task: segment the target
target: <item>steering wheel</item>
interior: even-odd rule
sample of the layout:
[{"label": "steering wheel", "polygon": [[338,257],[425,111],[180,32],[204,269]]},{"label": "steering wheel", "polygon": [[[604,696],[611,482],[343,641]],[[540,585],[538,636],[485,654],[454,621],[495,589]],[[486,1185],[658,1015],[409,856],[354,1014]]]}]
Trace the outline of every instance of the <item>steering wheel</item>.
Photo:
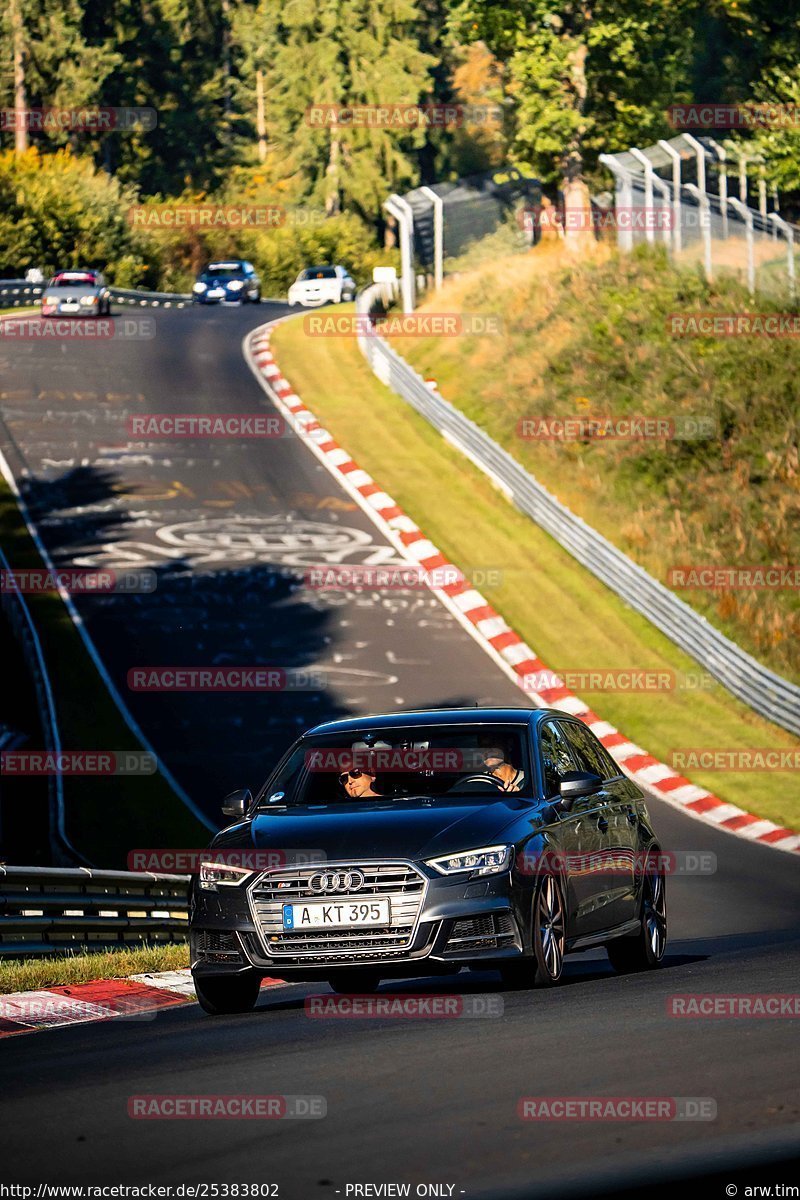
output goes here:
[{"label": "steering wheel", "polygon": [[487,784],[492,785],[497,791],[504,791],[503,782],[499,778],[487,772],[485,773],[476,773],[462,777],[455,782],[448,792],[478,791],[485,791]]}]

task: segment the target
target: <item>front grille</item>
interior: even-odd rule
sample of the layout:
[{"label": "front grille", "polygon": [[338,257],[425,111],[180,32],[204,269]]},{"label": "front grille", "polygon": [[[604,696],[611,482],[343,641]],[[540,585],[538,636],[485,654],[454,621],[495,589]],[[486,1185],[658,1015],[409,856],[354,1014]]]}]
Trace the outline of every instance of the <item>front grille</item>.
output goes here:
[{"label": "front grille", "polygon": [[[310,889],[310,879],[321,871],[319,866],[276,870],[263,875],[250,889],[255,924],[260,928],[267,954],[290,961],[340,962],[344,959],[401,957],[412,943],[426,887],[426,880],[413,866],[404,862],[373,863],[365,862],[325,863],[325,870],[360,870],[366,881],[358,891],[341,896],[323,895]],[[361,930],[347,929],[284,930],[282,916],[283,903],[306,900],[313,901],[341,899],[367,900],[371,897],[389,898],[390,923],[385,926],[367,926]]]},{"label": "front grille", "polygon": [[213,963],[235,963],[243,961],[239,942],[236,934],[207,930],[199,930],[192,934],[191,945],[193,959]]},{"label": "front grille", "polygon": [[445,953],[462,953],[466,950],[480,950],[504,948],[515,944],[516,937],[514,921],[510,913],[502,912],[459,919],[454,922],[446,944]]}]

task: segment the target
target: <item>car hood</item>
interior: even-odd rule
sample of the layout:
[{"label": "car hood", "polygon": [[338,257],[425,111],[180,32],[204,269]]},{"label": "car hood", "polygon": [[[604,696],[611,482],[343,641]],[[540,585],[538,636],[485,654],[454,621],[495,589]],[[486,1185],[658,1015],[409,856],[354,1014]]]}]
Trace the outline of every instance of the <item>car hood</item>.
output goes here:
[{"label": "car hood", "polygon": [[292,851],[320,850],[328,860],[367,858],[425,858],[494,844],[508,826],[527,813],[535,825],[536,804],[511,796],[496,799],[476,796],[447,799],[411,799],[396,801],[337,802],[325,807],[293,808],[257,814],[253,819],[222,831],[212,845],[287,851],[291,862]]},{"label": "car hood", "polygon": [[228,287],[231,283],[236,282],[245,283],[244,276],[232,276],[223,278],[216,276],[209,277],[205,276],[201,276],[198,281],[204,283],[209,286],[218,286],[224,288]]}]

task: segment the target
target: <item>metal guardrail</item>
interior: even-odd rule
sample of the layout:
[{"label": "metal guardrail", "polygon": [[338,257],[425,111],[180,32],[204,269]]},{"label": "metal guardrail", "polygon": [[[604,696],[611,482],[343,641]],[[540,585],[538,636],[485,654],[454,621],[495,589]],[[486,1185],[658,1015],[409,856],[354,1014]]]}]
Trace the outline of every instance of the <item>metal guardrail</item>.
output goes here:
[{"label": "metal guardrail", "polygon": [[[127,289],[110,286],[109,291],[113,301],[119,304],[160,307],[182,307],[191,301],[191,294],[153,292],[135,289]],[[22,280],[0,280],[0,306],[5,307],[27,306],[37,303],[45,288],[45,284],[32,284]]]},{"label": "metal guardrail", "polygon": [[[578,561],[708,671],[733,694],[756,712],[796,735],[800,735],[800,688],[764,666],[725,636],[703,617],[557,500],[505,450],[498,446],[482,429],[440,396],[380,336],[360,335],[358,344],[377,377],[408,403],[498,485],[518,509],[530,517]],[[358,295],[357,312],[367,315],[388,298],[381,285],[373,285]]]},{"label": "metal guardrail", "polygon": [[[113,301],[121,305],[132,305],[171,308],[169,307],[183,308],[192,302],[192,293],[170,293],[121,288],[111,285],[108,289]],[[45,284],[32,284],[22,280],[0,280],[0,307],[30,306],[37,303],[45,288]],[[267,297],[261,296],[261,303],[286,303],[285,297]]]},{"label": "metal guardrail", "polygon": [[188,877],[90,869],[42,868],[0,866],[0,958],[42,956],[73,951],[128,947],[145,943],[184,942],[188,934]]},{"label": "metal guardrail", "polygon": [[37,303],[44,289],[44,284],[32,284],[22,280],[0,280],[0,307],[30,306]]}]

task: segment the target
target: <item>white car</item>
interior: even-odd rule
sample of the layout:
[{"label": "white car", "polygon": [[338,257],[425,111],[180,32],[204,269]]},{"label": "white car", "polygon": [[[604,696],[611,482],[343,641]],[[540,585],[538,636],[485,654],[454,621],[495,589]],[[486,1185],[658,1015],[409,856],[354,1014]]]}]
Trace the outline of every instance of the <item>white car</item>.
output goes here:
[{"label": "white car", "polygon": [[298,305],[314,307],[329,303],[340,303],[355,300],[356,284],[345,268],[341,266],[326,266],[311,267],[302,271],[288,290],[288,302],[291,306]]}]

